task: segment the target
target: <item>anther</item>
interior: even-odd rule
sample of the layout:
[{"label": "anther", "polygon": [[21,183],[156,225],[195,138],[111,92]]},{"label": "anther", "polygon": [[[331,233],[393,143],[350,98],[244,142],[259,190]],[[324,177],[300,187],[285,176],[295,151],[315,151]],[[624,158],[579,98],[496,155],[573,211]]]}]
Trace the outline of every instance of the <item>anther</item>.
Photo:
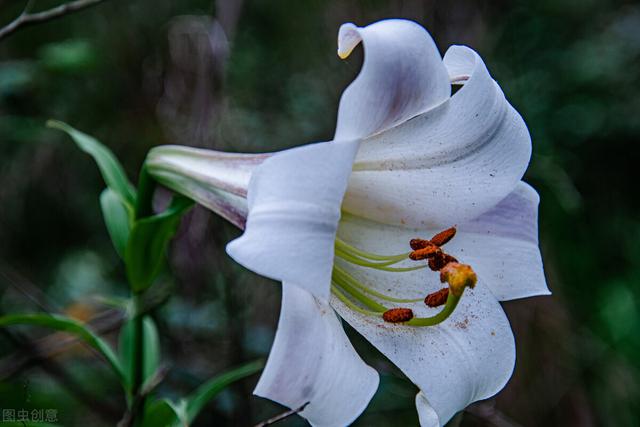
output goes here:
[{"label": "anther", "polygon": [[449,288],[442,288],[440,290],[430,294],[425,297],[424,301],[427,306],[434,308],[445,304],[449,294]]},{"label": "anther", "polygon": [[465,287],[473,288],[477,281],[477,277],[471,266],[455,262],[453,262],[448,264],[440,270],[440,279],[442,283],[447,282],[450,288],[450,292],[455,296],[459,297],[463,294]]},{"label": "anther", "polygon": [[437,253],[441,251],[438,246],[429,243],[426,247],[419,249],[415,250],[409,254],[409,258],[414,261],[426,259],[433,257]]},{"label": "anther", "polygon": [[456,258],[443,252],[438,252],[433,257],[429,258],[428,263],[429,266],[432,271],[439,271],[448,264],[452,262],[458,262]]},{"label": "anther", "polygon": [[433,236],[430,241],[433,244],[437,246],[441,246],[445,244],[451,240],[455,236],[456,232],[456,227],[451,227]]},{"label": "anther", "polygon": [[392,308],[383,313],[383,320],[390,323],[399,323],[406,322],[410,320],[414,317],[412,310],[407,308]]},{"label": "anther", "polygon": [[411,239],[410,241],[410,245],[411,249],[415,251],[416,250],[422,249],[428,246],[432,245],[432,243],[428,240],[416,238],[417,239]]}]

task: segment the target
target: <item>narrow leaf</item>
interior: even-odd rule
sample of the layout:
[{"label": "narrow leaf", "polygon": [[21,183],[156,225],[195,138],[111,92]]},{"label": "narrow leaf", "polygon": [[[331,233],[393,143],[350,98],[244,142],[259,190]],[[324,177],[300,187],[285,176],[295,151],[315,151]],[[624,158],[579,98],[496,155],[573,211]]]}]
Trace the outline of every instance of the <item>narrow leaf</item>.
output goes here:
[{"label": "narrow leaf", "polygon": [[185,427],[189,425],[185,405],[183,401],[177,404],[168,399],[163,399],[161,400],[157,400],[148,405],[145,412],[143,427]]},{"label": "narrow leaf", "polygon": [[125,253],[126,248],[130,232],[130,224],[133,216],[133,212],[116,192],[108,188],[101,193],[100,200],[101,207],[106,226],[114,246],[118,254],[123,258]]},{"label": "narrow leaf", "polygon": [[76,320],[62,316],[36,313],[37,314],[20,314],[8,315],[0,317],[0,327],[21,324],[42,326],[63,332],[69,333],[76,336],[88,344],[102,354],[118,376],[121,381],[125,379],[123,370],[117,357],[111,348],[106,342],[96,335],[84,325]]},{"label": "narrow leaf", "polygon": [[122,166],[111,150],[92,137],[75,129],[67,124],[56,120],[48,120],[46,126],[63,131],[71,137],[79,148],[94,158],[99,168],[106,185],[118,194],[132,207],[135,203],[135,190],[128,179]]},{"label": "narrow leaf", "polygon": [[[159,338],[156,326],[152,318],[146,315],[143,319],[143,382],[153,375],[158,368],[160,361],[160,349]],[[119,349],[121,364],[124,370],[125,377],[128,391],[130,390],[133,376],[134,362],[134,358],[133,351],[135,339],[135,328],[133,319],[131,319],[121,328],[119,339]]]},{"label": "narrow leaf", "polygon": [[162,268],[167,246],[176,231],[182,215],[192,206],[193,202],[183,197],[176,197],[168,209],[159,214],[138,220],[131,231],[125,254],[125,260],[128,278],[134,292],[141,292],[148,288]]},{"label": "narrow leaf", "polygon": [[188,422],[191,423],[210,400],[214,398],[218,393],[234,382],[260,371],[264,365],[263,361],[258,360],[219,375],[211,379],[202,385],[189,396],[186,398]]}]

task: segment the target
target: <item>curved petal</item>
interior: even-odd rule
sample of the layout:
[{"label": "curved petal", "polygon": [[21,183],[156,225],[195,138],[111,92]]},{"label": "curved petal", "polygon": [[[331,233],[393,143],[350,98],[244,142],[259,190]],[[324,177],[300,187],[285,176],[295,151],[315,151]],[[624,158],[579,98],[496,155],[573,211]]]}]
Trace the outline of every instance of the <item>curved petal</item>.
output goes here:
[{"label": "curved petal", "polygon": [[493,207],[513,190],[527,167],[531,152],[531,139],[526,126],[521,117],[506,100],[500,88],[491,77],[480,57],[468,47],[453,46],[446,53],[444,63],[452,73],[452,78],[466,79],[464,86],[445,103],[419,116],[363,141],[357,156],[343,207],[348,212],[384,223],[421,227],[442,227],[448,224],[468,221]]},{"label": "curved petal", "polygon": [[246,197],[248,187],[252,171],[272,154],[245,154],[227,153],[210,150],[174,145],[157,146],[150,150],[145,163],[148,171],[158,182],[173,190],[190,198],[205,206],[228,220],[240,228],[244,228],[248,211]]},{"label": "curved petal", "polygon": [[538,211],[539,197],[536,191],[526,183],[520,181],[516,189],[491,210],[473,220],[458,227],[458,235],[446,247],[447,252],[459,257],[466,263],[472,265],[478,275],[484,279],[486,283],[498,300],[509,300],[533,296],[550,294],[546,283],[541,255],[538,244]]},{"label": "curved petal", "polygon": [[353,139],[366,137],[382,131],[429,109],[445,101],[450,96],[451,88],[448,75],[436,46],[428,32],[414,21],[391,19],[377,22],[362,28],[350,23],[344,24],[340,27],[338,38],[338,55],[345,59],[361,41],[364,47],[364,62],[360,74],[343,93],[340,103],[336,128],[335,139]]},{"label": "curved petal", "polygon": [[[331,304],[341,316],[395,364],[421,389],[425,397],[418,402],[422,421],[433,419],[436,414],[439,425],[444,425],[455,413],[475,401],[487,398],[501,390],[511,375],[515,361],[515,345],[509,323],[500,305],[488,288],[481,276],[475,289],[467,289],[454,313],[445,322],[433,327],[411,327],[386,323],[379,318],[363,315],[347,308],[340,300],[332,298]],[[344,264],[355,278],[379,291],[404,298],[417,298],[441,288],[437,273],[425,269],[403,273],[391,273]],[[373,224],[348,216],[341,221],[339,236],[348,242],[372,252],[385,253],[398,253],[406,250],[409,240],[416,236],[417,230]],[[439,309],[431,309],[420,303],[409,305],[419,316],[435,315]],[[433,413],[424,408],[432,407]]]},{"label": "curved petal", "polygon": [[302,287],[325,301],[329,295],[335,236],[340,215],[340,208],[355,153],[358,148],[359,141],[342,141],[312,144],[277,153],[263,162],[253,173],[248,190],[248,215],[245,232],[242,236],[226,245],[228,254],[245,267],[261,275]]},{"label": "curved petal", "polygon": [[257,395],[268,398],[291,408],[297,408],[309,402],[300,415],[304,417],[314,426],[344,426],[350,424],[362,413],[377,390],[379,379],[377,372],[363,362],[354,349],[345,334],[340,321],[329,305],[316,299],[309,293],[295,286],[284,284],[281,315],[275,340],[265,368],[254,392]]}]

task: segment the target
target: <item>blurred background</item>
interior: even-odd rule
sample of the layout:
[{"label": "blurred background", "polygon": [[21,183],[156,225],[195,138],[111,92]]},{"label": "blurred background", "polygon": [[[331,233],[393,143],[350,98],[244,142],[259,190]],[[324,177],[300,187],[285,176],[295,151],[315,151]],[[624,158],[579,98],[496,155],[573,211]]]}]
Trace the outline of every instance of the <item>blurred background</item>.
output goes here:
[{"label": "blurred background", "polygon": [[[640,3],[633,1],[579,0],[479,1],[408,1],[112,0],[54,21],[23,28],[0,41],[0,312],[59,311],[89,322],[95,330],[115,340],[123,314],[105,303],[105,297],[128,295],[123,268],[104,227],[97,196],[104,186],[93,162],[60,133],[44,128],[47,118],[61,119],[101,140],[118,154],[133,181],[147,151],[155,145],[173,143],[244,152],[269,151],[332,138],[340,93],[359,71],[362,51],[341,62],[335,54],[338,26],[348,20],[363,26],[381,18],[396,17],[415,19],[430,31],[443,54],[450,44],[467,44],[478,51],[512,103],[526,119],[533,138],[533,158],[525,179],[541,193],[540,236],[547,277],[554,295],[504,303],[516,336],[518,357],[513,379],[497,397],[471,406],[451,422],[461,426],[637,426],[640,422],[640,200],[637,193],[640,115]],[[153,312],[160,329],[164,361],[172,367],[158,393],[171,397],[186,393],[219,371],[268,355],[279,315],[280,286],[243,270],[224,254],[224,244],[240,232],[205,210],[197,207],[185,218],[170,251],[170,272],[162,281],[174,294]],[[59,423],[66,426],[114,426],[126,407],[115,378],[95,355],[39,328],[0,330],[0,408],[56,408]],[[415,386],[353,331],[348,331],[361,355],[381,373],[381,387],[356,426],[418,425],[414,406]],[[195,426],[249,426],[283,411],[281,406],[250,395],[257,375],[228,389],[205,409]],[[20,15],[25,1],[0,0],[0,26]],[[43,0],[35,2],[37,11],[59,3]],[[295,416],[278,425],[306,425]]]}]

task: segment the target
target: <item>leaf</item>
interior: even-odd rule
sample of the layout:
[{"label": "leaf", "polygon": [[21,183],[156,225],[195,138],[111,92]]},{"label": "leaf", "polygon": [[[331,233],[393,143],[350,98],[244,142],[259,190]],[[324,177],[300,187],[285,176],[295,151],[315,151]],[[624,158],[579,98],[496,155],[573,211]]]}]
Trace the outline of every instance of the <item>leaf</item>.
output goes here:
[{"label": "leaf", "polygon": [[218,393],[234,382],[251,375],[259,371],[263,368],[264,364],[262,360],[258,360],[219,375],[211,379],[202,385],[186,398],[186,407],[188,422],[191,423],[210,400],[214,398]]},{"label": "leaf", "polygon": [[186,412],[186,405],[184,401],[182,401],[177,404],[168,399],[163,399],[154,401],[146,407],[144,419],[143,423],[143,427],[185,427],[189,425]]},{"label": "leaf", "polygon": [[83,324],[73,319],[62,316],[36,313],[37,314],[20,314],[8,315],[0,317],[0,327],[21,324],[35,325],[47,327],[63,332],[69,333],[76,336],[88,344],[102,354],[123,383],[125,378],[123,369],[117,357],[111,348],[106,342],[96,335]]},{"label": "leaf", "polygon": [[133,212],[116,192],[107,187],[101,194],[100,201],[102,211],[106,226],[113,244],[118,254],[124,259],[124,256],[130,232],[130,223],[133,217]]},{"label": "leaf", "polygon": [[[144,316],[143,321],[143,375],[142,380],[143,382],[153,375],[158,368],[160,361],[160,348],[158,332],[155,323],[152,318],[148,316]],[[135,323],[132,318],[121,328],[119,339],[119,348],[120,358],[126,380],[127,390],[131,390],[134,366],[134,360],[133,351],[135,339]]]},{"label": "leaf", "polygon": [[54,128],[66,132],[74,141],[79,148],[94,158],[105,182],[108,187],[121,196],[124,201],[131,206],[135,205],[136,194],[134,188],[128,179],[122,166],[111,150],[92,137],[77,130],[65,123],[55,120],[47,120],[47,127]]},{"label": "leaf", "polygon": [[131,232],[125,254],[125,261],[128,278],[134,292],[138,293],[144,291],[150,286],[162,267],[167,246],[177,229],[181,216],[192,206],[193,202],[183,197],[175,197],[169,208],[162,213],[137,220]]}]

